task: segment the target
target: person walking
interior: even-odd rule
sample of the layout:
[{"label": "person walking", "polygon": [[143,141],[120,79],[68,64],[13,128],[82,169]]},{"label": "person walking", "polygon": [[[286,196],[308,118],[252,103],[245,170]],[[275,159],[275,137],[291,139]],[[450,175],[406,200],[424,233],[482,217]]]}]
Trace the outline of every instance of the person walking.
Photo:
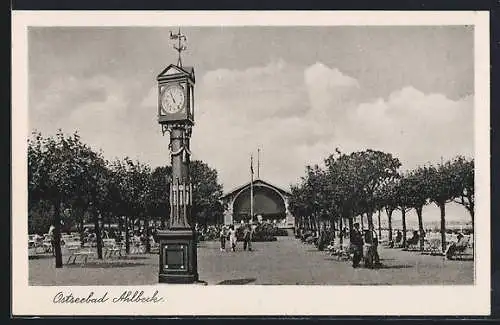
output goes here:
[{"label": "person walking", "polygon": [[247,247],[250,252],[252,249],[252,245],[251,243],[253,235],[253,225],[250,223],[249,223],[245,225],[244,232],[244,245],[243,243],[244,250],[247,250]]},{"label": "person walking", "polygon": [[53,256],[55,256],[55,243],[56,243],[54,231],[55,231],[55,229],[54,225],[50,225],[48,232],[48,235],[50,239],[50,245],[51,245],[50,249],[52,253]]},{"label": "person walking", "polygon": [[369,261],[370,259],[370,263],[369,267],[379,267],[381,266],[380,259],[378,252],[378,247],[379,241],[377,233],[374,228],[369,232],[371,233],[370,240],[368,241],[370,245],[369,248],[369,252],[370,256]]},{"label": "person walking", "polygon": [[244,251],[246,251],[249,244],[250,234],[251,230],[249,224],[245,224],[244,226],[243,235],[243,247]]},{"label": "person walking", "polygon": [[225,226],[222,226],[219,236],[220,238],[220,242],[221,248],[220,246],[220,251],[225,251],[226,239],[227,235],[226,228]]},{"label": "person walking", "polygon": [[250,226],[250,236],[248,244],[248,247],[249,251],[252,251],[252,245],[253,237],[255,233],[257,226],[255,223],[251,223]]},{"label": "person walking", "polygon": [[359,229],[359,223],[355,223],[354,225],[354,229],[351,231],[350,236],[350,240],[351,248],[353,251],[353,265],[352,263],[353,268],[355,268],[359,267],[359,264],[363,256],[363,237]]},{"label": "person walking", "polygon": [[236,231],[233,224],[232,226],[231,224],[229,234],[230,239],[231,249],[234,253],[236,249],[236,244],[237,240]]}]

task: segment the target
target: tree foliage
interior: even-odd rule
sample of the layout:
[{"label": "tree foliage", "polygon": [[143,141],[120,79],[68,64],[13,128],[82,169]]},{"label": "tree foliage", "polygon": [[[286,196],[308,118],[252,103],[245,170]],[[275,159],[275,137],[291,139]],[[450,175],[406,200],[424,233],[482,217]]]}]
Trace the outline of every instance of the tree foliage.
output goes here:
[{"label": "tree foliage", "polygon": [[193,199],[192,216],[196,218],[197,222],[203,225],[212,224],[216,224],[220,222],[225,208],[221,200],[223,193],[222,185],[218,183],[218,175],[217,171],[201,161],[195,160],[190,163],[190,170],[191,180],[193,187]]},{"label": "tree foliage", "polygon": [[420,250],[424,245],[424,226],[423,207],[433,201],[442,209],[442,223],[441,232],[445,233],[444,214],[444,205],[452,201],[462,204],[470,212],[473,219],[474,193],[473,162],[461,157],[437,166],[419,167],[402,173],[398,171],[401,166],[400,160],[389,153],[369,149],[348,154],[342,153],[337,149],[324,160],[324,168],[317,166],[306,166],[305,174],[298,183],[291,186],[290,209],[298,220],[299,227],[318,230],[319,226],[311,227],[310,218],[316,221],[328,219],[342,227],[342,220],[347,219],[351,226],[353,218],[366,216],[369,229],[373,229],[372,214],[377,211],[385,210],[389,220],[389,240],[392,240],[392,214],[396,209],[402,212],[403,246],[406,247],[406,213],[412,209],[416,210],[420,233]]},{"label": "tree foliage", "polygon": [[[105,160],[102,153],[83,143],[77,133],[68,136],[59,131],[55,136],[44,137],[41,133],[35,132],[28,141],[28,222],[30,231],[42,233],[48,230],[50,225],[54,225],[54,244],[56,259],[56,267],[62,267],[62,258],[60,242],[61,225],[66,225],[65,230],[69,230],[75,226],[82,232],[84,223],[92,222],[97,238],[98,258],[102,258],[102,247],[101,232],[105,221],[118,223],[121,230],[124,225],[127,253],[129,249],[129,232],[142,223],[146,236],[151,235],[151,224],[161,220],[165,228],[169,214],[169,181],[171,174],[171,166],[161,166],[152,170],[150,165],[131,160],[127,157],[110,162]],[[190,164],[194,189],[193,222],[216,222],[223,213],[224,207],[221,202],[222,188],[217,179],[217,171],[200,161],[195,161]],[[146,250],[149,250],[149,241],[146,241]]]}]

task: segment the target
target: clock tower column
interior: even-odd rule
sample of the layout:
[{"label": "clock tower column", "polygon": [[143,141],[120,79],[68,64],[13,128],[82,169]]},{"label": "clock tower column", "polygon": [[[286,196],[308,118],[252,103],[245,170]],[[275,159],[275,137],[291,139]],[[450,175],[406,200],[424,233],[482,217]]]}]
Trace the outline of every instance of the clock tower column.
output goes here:
[{"label": "clock tower column", "polygon": [[187,48],[183,43],[187,38],[179,32],[175,34],[171,34],[171,38],[177,40],[179,45],[174,47],[179,53],[179,59],[177,65],[171,64],[158,75],[157,80],[159,89],[158,104],[158,121],[162,128],[162,134],[169,133],[169,140],[170,160],[172,168],[172,176],[168,183],[170,209],[168,223],[168,229],[158,231],[157,238],[160,245],[159,264],[159,282],[166,283],[191,283],[198,282],[196,233],[194,227],[195,223],[191,215],[193,188],[190,178],[190,139],[194,122],[194,86],[195,82],[194,71],[193,67],[183,67],[180,58],[181,52]]}]

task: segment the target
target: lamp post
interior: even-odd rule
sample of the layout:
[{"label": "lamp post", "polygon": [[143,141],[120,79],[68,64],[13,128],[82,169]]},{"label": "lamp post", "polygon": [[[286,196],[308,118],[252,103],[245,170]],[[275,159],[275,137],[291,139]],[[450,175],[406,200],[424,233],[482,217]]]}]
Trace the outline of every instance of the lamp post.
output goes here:
[{"label": "lamp post", "polygon": [[170,215],[167,229],[158,231],[157,236],[160,245],[159,264],[159,282],[166,283],[193,283],[198,281],[196,234],[194,230],[194,221],[191,217],[192,197],[192,187],[189,168],[190,162],[190,141],[194,120],[194,93],[195,77],[193,67],[182,67],[181,52],[187,49],[185,43],[187,39],[179,30],[177,34],[170,33],[170,38],[178,43],[174,47],[179,55],[177,65],[171,64],[157,76],[158,90],[158,122],[161,126],[163,135],[169,133],[169,146],[172,171],[172,176],[168,183],[170,202]]}]

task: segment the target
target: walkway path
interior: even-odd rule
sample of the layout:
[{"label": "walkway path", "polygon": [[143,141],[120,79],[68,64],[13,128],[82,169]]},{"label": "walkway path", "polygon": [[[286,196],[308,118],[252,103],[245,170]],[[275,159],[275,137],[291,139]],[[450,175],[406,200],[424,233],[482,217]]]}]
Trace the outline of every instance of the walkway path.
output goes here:
[{"label": "walkway path", "polygon": [[[220,252],[218,242],[201,242],[198,250],[200,279],[212,284],[244,284],[271,285],[277,284],[298,285],[390,285],[431,284],[437,285],[448,284],[473,284],[473,261],[446,261],[442,257],[423,255],[413,252],[405,252],[398,249],[380,249],[380,255],[384,268],[376,270],[364,269],[353,269],[348,262],[339,261],[325,252],[320,252],[312,245],[304,244],[292,237],[279,237],[277,242],[253,243],[253,252],[243,251],[240,242],[237,252]],[[66,265],[61,269],[55,269],[53,258],[42,258],[29,260],[29,277],[30,285],[141,285],[157,283],[158,271],[158,255],[137,255],[123,258],[119,260],[90,261],[87,266],[73,265]]]}]

